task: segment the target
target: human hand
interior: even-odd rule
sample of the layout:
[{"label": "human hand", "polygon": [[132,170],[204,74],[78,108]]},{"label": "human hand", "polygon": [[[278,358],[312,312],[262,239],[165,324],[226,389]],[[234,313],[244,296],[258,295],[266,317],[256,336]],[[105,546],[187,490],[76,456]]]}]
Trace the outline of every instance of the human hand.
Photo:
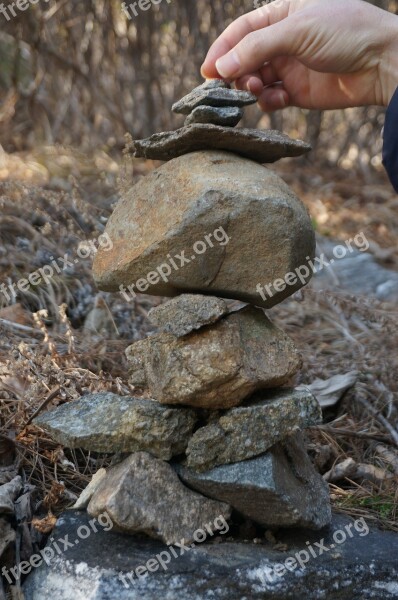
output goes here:
[{"label": "human hand", "polygon": [[312,109],[332,109],[375,104],[387,106],[398,84],[398,17],[361,0],[276,0],[239,18],[230,25],[211,47],[202,67],[202,75],[207,78],[223,78],[234,82],[239,89],[247,89],[257,95],[260,107],[267,112],[283,108],[289,105]]}]

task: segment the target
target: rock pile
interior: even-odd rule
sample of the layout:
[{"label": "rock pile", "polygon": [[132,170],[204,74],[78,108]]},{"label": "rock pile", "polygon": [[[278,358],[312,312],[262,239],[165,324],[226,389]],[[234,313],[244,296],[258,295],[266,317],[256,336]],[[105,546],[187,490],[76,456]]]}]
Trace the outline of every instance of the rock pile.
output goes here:
[{"label": "rock pile", "polygon": [[[174,105],[173,110],[188,116],[184,128],[135,143],[135,156],[173,159],[137,183],[118,204],[105,229],[114,244],[111,251],[97,253],[93,272],[100,289],[175,297],[152,310],[149,316],[160,332],[129,347],[126,352],[130,366],[130,378],[138,397],[121,397],[110,393],[92,394],[37,417],[35,424],[49,431],[63,445],[99,452],[127,454],[92,483],[79,503],[94,518],[106,510],[119,530],[144,533],[170,543],[195,541],[195,532],[218,517],[229,519],[232,509],[262,526],[322,528],[331,521],[328,489],[308,458],[301,430],[322,421],[320,407],[311,393],[289,387],[302,362],[293,342],[267,318],[262,307],[274,306],[303,286],[309,278],[286,279],[313,257],[316,242],[307,210],[281,179],[258,163],[305,152],[308,147],[279,133],[233,129],[242,116],[242,107],[256,101],[249,93],[232,90],[224,82],[207,82]],[[266,298],[258,292],[259,284],[268,284],[270,294]]]}]

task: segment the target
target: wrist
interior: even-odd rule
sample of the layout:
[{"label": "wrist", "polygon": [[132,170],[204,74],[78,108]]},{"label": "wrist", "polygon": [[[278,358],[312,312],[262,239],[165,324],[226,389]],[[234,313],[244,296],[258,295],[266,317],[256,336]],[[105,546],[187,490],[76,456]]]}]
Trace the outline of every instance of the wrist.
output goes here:
[{"label": "wrist", "polygon": [[398,86],[398,17],[391,15],[389,19],[389,26],[386,46],[381,58],[380,64],[381,104],[385,106],[388,106]]}]

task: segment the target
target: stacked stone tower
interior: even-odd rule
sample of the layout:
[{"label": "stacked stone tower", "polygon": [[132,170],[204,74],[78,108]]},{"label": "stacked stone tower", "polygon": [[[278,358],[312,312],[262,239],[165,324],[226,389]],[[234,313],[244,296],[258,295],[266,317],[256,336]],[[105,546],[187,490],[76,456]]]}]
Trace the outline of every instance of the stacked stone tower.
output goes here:
[{"label": "stacked stone tower", "polygon": [[302,362],[292,340],[272,323],[264,312],[302,287],[307,281],[301,268],[314,258],[315,240],[311,220],[303,204],[277,175],[262,165],[285,156],[298,156],[310,148],[278,132],[235,128],[242,116],[242,107],[257,101],[250,93],[230,89],[224,82],[208,81],[173,106],[173,110],[187,115],[185,127],[134,143],[135,156],[169,161],[138,182],[119,202],[105,229],[114,244],[111,251],[97,253],[93,272],[99,288],[134,296],[139,292],[173,298],[152,310],[149,317],[160,331],[126,349],[137,397],[124,398],[111,394],[97,394],[63,406],[38,418],[36,423],[48,429],[63,444],[103,452],[113,451],[130,454],[100,478],[86,495],[89,513],[95,517],[106,510],[117,527],[128,532],[143,532],[169,543],[193,540],[194,532],[218,516],[228,519],[232,509],[264,527],[306,527],[317,529],[329,524],[331,514],[327,487],[314,469],[306,453],[301,430],[321,421],[321,410],[315,398],[306,390],[289,387]]}]

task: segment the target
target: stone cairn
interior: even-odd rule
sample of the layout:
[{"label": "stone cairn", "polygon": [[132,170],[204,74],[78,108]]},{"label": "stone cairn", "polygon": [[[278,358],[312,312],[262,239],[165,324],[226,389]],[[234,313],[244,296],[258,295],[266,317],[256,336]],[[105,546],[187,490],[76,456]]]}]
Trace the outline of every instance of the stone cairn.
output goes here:
[{"label": "stone cairn", "polygon": [[[322,528],[331,521],[328,489],[307,455],[301,430],[321,422],[321,409],[309,391],[286,387],[302,364],[292,340],[270,322],[263,309],[277,304],[303,286],[306,280],[286,277],[314,256],[315,242],[311,219],[302,203],[278,176],[260,164],[306,153],[310,147],[278,132],[234,128],[242,117],[242,108],[257,101],[250,93],[231,89],[224,81],[208,81],[173,106],[175,112],[188,115],[184,127],[133,143],[135,156],[170,161],[140,180],[119,202],[105,229],[113,242],[112,251],[98,251],[93,274],[101,290],[141,292],[174,298],[150,311],[150,318],[160,332],[130,346],[126,352],[137,397],[123,397],[110,393],[91,394],[38,417],[35,423],[50,432],[59,443],[101,453],[121,453],[120,461],[106,471],[100,470],[76,504],[94,517],[106,511],[120,531],[146,533],[167,543],[192,542],[194,533],[219,517],[229,519],[232,509],[261,526]],[[259,284],[273,283],[272,294],[259,294]]]}]

